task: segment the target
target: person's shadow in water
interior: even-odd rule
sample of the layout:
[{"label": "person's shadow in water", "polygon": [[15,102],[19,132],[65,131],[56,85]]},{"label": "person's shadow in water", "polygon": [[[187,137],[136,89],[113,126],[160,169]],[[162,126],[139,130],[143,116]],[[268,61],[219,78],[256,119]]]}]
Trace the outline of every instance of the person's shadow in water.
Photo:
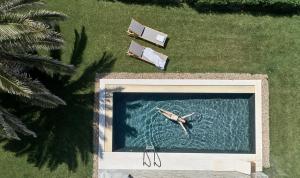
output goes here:
[{"label": "person's shadow in water", "polygon": [[[40,168],[46,166],[51,170],[55,170],[60,164],[66,164],[70,170],[76,170],[79,160],[86,164],[92,159],[93,145],[93,132],[92,125],[94,112],[93,108],[94,102],[94,90],[95,76],[97,72],[110,72],[116,60],[110,53],[105,52],[93,63],[86,67],[82,74],[81,72],[83,59],[83,54],[87,44],[88,38],[85,32],[85,27],[82,27],[81,32],[75,31],[75,40],[73,53],[71,57],[71,62],[77,69],[76,73],[81,74],[79,78],[73,79],[69,76],[54,75],[53,78],[38,71],[33,71],[32,76],[41,80],[49,90],[66,101],[67,105],[58,107],[53,109],[44,109],[37,107],[29,107],[25,105],[15,106],[11,108],[18,107],[18,114],[24,121],[27,126],[37,133],[37,138],[21,136],[21,141],[10,140],[4,145],[4,149],[8,151],[15,152],[17,156],[28,155],[27,161]],[[61,57],[61,50],[56,50],[51,52],[51,56],[59,60]]]},{"label": "person's shadow in water", "polygon": [[190,129],[194,128],[193,127],[192,123],[194,122],[192,119],[190,120],[187,119],[185,124],[183,125],[187,128]]}]

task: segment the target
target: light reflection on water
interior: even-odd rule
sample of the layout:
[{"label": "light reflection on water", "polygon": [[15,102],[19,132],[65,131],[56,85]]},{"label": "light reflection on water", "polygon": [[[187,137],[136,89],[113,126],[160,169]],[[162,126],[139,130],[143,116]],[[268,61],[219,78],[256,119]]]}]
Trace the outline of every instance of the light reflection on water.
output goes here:
[{"label": "light reflection on water", "polygon": [[[173,152],[221,152],[244,153],[250,153],[254,152],[254,120],[254,96],[250,94],[171,94],[124,93],[114,93],[113,100],[114,109],[113,114],[113,147],[115,151],[142,151],[146,145],[153,145],[160,151]],[[189,134],[187,136],[179,125],[169,120],[162,115],[157,111],[157,107],[170,111],[181,116],[183,116],[194,112],[195,114],[188,118],[189,122],[187,129]]]}]

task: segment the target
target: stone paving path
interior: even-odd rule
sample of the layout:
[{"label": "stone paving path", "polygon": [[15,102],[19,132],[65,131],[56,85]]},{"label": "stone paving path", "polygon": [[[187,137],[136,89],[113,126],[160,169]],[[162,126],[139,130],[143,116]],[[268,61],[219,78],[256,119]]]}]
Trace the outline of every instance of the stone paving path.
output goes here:
[{"label": "stone paving path", "polygon": [[99,178],[250,178],[251,176],[236,172],[223,172],[203,171],[171,171],[151,170],[101,170],[100,173]]}]

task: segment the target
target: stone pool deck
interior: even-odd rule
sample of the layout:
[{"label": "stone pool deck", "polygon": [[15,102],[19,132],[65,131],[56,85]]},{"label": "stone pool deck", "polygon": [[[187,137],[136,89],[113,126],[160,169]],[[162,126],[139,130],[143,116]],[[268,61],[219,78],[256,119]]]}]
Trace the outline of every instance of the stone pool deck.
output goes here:
[{"label": "stone pool deck", "polygon": [[131,178],[251,178],[251,176],[249,175],[244,174],[236,172],[222,172],[202,171],[161,171],[155,170],[157,171],[153,171],[130,170],[112,170],[108,171],[104,171],[100,173],[102,177],[103,178],[130,178],[131,175]]},{"label": "stone pool deck", "polygon": [[[203,79],[234,80],[262,80],[262,117],[263,141],[263,167],[270,167],[269,160],[269,98],[268,83],[268,79],[267,75],[257,74],[246,74],[224,73],[196,73],[192,74],[188,73],[117,73],[103,74],[105,73],[96,75],[96,84],[94,116],[94,121],[93,125],[94,129],[94,166],[93,177],[95,178],[99,176],[98,169],[98,154],[99,149],[98,144],[99,135],[98,128],[98,112],[99,104],[98,106],[99,92],[99,79],[163,79]],[[218,172],[196,171],[178,171],[177,174],[182,175],[179,177],[226,177],[226,173],[229,177],[242,177],[240,176],[235,176],[235,174],[240,174],[235,172],[231,174],[233,172]],[[162,177],[175,177],[174,171],[141,171],[131,170],[130,173],[133,177],[145,177],[149,176]],[[116,176],[118,173],[122,174],[122,171],[115,170],[111,170]],[[242,174],[245,178],[247,175]]]}]

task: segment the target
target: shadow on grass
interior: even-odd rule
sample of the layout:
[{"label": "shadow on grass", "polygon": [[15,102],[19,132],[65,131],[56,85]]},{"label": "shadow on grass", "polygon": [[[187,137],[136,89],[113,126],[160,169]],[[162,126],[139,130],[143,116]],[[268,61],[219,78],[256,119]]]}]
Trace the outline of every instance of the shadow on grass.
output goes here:
[{"label": "shadow on grass", "polygon": [[132,4],[149,5],[155,5],[163,7],[169,7],[167,6],[174,7],[181,7],[182,5],[182,0],[98,0],[96,1],[100,1],[117,2],[121,2],[127,4]]},{"label": "shadow on grass", "polygon": [[224,3],[210,3],[209,1],[205,2],[205,1],[200,2],[196,0],[97,0],[99,1],[120,2],[128,4],[152,5],[157,5],[163,7],[182,7],[185,2],[186,4],[200,13],[222,13],[226,14],[235,13],[246,13],[257,16],[263,15],[280,16],[289,16],[296,15],[300,14],[300,5],[295,4],[286,2],[278,2],[271,4],[269,4],[262,2],[259,4],[255,4],[246,3],[244,4],[232,2],[228,2],[224,1]]},{"label": "shadow on grass", "polygon": [[[94,88],[95,76],[97,72],[110,72],[116,60],[111,54],[105,52],[97,61],[87,67],[79,78],[71,81],[69,76],[63,76],[55,75],[51,77],[37,71],[33,71],[33,75],[43,81],[47,88],[51,91],[55,91],[55,94],[65,100],[67,104],[66,106],[60,106],[54,109],[45,109],[22,106],[19,110],[19,116],[23,113],[28,113],[22,117],[26,120],[36,119],[26,124],[36,132],[38,138],[22,137],[22,141],[10,141],[5,144],[4,149],[15,152],[16,156],[27,155],[29,162],[40,168],[46,166],[52,170],[56,169],[61,164],[66,164],[70,170],[74,171],[78,166],[78,162],[80,158],[85,165],[91,158],[89,155],[93,152],[93,144],[92,140],[93,136],[92,121],[93,123]],[[76,66],[78,70],[84,58],[82,58],[88,39],[83,26],[81,32],[75,31],[75,38],[74,49],[71,60],[71,63]],[[60,60],[61,50],[51,51],[51,55]]]},{"label": "shadow on grass", "polygon": [[272,4],[259,4],[255,5],[247,4],[233,3],[221,4],[207,3],[203,2],[199,3],[200,2],[196,3],[191,0],[192,1],[187,1],[187,4],[198,12],[201,13],[222,13],[226,14],[235,13],[247,13],[256,16],[264,15],[279,16],[289,16],[296,15],[300,13],[300,6],[289,3],[283,2],[279,2]]}]

